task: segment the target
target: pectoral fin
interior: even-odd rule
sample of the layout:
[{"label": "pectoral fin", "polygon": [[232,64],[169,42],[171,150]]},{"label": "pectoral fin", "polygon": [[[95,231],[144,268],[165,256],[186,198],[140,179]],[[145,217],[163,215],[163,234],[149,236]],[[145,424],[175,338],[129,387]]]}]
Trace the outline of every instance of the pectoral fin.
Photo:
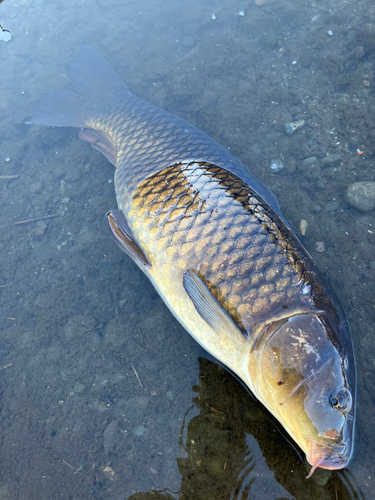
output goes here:
[{"label": "pectoral fin", "polygon": [[148,269],[152,266],[146,256],[135,241],[122,211],[117,209],[107,213],[107,215],[111,229],[118,242],[121,249],[124,250],[127,255],[131,257],[134,262],[138,264],[142,268]]},{"label": "pectoral fin", "polygon": [[212,294],[208,288],[198,276],[190,269],[183,275],[183,284],[186,291],[193,303],[197,311],[200,315],[215,331],[221,335],[226,335],[230,334],[234,336],[241,335],[241,338],[247,337],[247,333],[243,329],[239,327],[233,319],[224,309]]}]

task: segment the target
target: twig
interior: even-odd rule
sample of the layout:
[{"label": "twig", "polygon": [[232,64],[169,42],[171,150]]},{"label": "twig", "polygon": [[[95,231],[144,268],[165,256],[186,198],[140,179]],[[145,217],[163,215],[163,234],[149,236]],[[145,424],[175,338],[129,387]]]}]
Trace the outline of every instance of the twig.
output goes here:
[{"label": "twig", "polygon": [[41,220],[56,217],[60,215],[58,214],[53,214],[51,215],[41,216],[39,217],[28,219],[20,221],[15,222],[14,224],[21,224],[38,221]]},{"label": "twig", "polygon": [[2,366],[4,367],[0,367],[0,371],[1,371],[7,368],[12,366],[12,363],[7,363],[9,364]]},{"label": "twig", "polygon": [[[0,180],[3,179],[1,180],[9,179],[13,179],[19,177],[19,175],[0,175]],[[4,30],[7,31],[9,30]]]},{"label": "twig", "polygon": [[75,475],[78,474],[82,475],[82,476],[87,478],[89,476],[87,476],[80,472],[82,468],[82,466],[81,466],[78,468],[77,469],[75,468],[70,464],[64,460],[62,460],[62,464],[63,463],[73,470]]},{"label": "twig", "polygon": [[82,334],[83,333],[85,333],[91,331],[95,329],[99,329],[99,328],[103,327],[103,324],[101,324],[99,325],[89,329],[83,330]]},{"label": "twig", "polygon": [[135,368],[133,364],[131,365],[137,379],[142,389],[143,389],[143,385],[142,384]]}]

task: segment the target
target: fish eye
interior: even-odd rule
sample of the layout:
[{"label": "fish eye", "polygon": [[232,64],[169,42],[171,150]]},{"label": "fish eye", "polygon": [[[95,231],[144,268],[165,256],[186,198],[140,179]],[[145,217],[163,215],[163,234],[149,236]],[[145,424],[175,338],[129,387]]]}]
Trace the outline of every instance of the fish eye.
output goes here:
[{"label": "fish eye", "polygon": [[350,392],[345,388],[344,388],[337,392],[335,396],[331,396],[329,399],[329,402],[332,408],[342,412],[346,412],[350,411],[352,404],[352,400]]}]

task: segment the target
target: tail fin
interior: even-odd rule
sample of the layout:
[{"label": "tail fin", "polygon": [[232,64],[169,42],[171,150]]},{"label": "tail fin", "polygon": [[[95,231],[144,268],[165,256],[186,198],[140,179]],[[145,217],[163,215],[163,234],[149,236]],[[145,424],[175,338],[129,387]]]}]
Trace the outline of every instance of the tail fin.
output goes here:
[{"label": "tail fin", "polygon": [[110,120],[109,116],[114,113],[121,100],[132,95],[119,76],[102,56],[90,46],[84,45],[80,49],[74,60],[69,67],[68,74],[71,81],[67,86],[43,97],[37,103],[33,109],[31,118],[23,122],[27,124],[41,124],[51,126],[67,126],[89,128],[79,134],[80,138],[90,143],[92,147],[99,150],[115,165],[117,157],[116,144],[111,135],[110,127],[106,126]]},{"label": "tail fin", "polygon": [[125,93],[130,92],[119,76],[99,53],[88,45],[83,45],[70,66],[68,72],[71,81],[69,85],[41,98],[32,111],[32,117],[23,123],[30,124],[42,124],[52,126],[62,126],[83,127],[87,126],[87,121],[111,109],[115,105],[117,98],[123,98]]}]

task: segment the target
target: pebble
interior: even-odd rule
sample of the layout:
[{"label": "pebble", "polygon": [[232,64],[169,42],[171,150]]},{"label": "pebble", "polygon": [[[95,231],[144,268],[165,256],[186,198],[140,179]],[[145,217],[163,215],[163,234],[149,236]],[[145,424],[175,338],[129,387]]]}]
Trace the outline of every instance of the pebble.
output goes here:
[{"label": "pebble", "polygon": [[360,61],[365,55],[365,51],[363,47],[361,46],[356,46],[346,57],[346,59],[350,61]]},{"label": "pebble", "polygon": [[312,156],[307,158],[302,161],[302,167],[305,168],[311,167],[314,166],[315,163],[317,163],[318,159],[316,156]]},{"label": "pebble", "polygon": [[4,31],[0,31],[0,41],[8,42],[10,41],[12,37],[10,32],[6,30],[2,30]]},{"label": "pebble", "polygon": [[136,437],[143,437],[147,432],[147,428],[142,425],[139,425],[134,431],[135,438]]},{"label": "pebble", "polygon": [[47,224],[43,221],[38,221],[33,232],[38,236],[42,236],[47,228]]},{"label": "pebble", "polygon": [[85,391],[86,387],[85,385],[77,381],[74,386],[73,391],[75,393],[83,393]]},{"label": "pebble", "polygon": [[302,236],[305,236],[306,234],[307,229],[308,225],[307,221],[304,219],[303,218],[300,222],[300,231]]},{"label": "pebble", "polygon": [[304,126],[305,122],[304,120],[299,120],[301,121],[293,122],[288,122],[284,124],[286,131],[289,134],[293,134],[295,130],[296,130]]},{"label": "pebble", "polygon": [[337,200],[333,200],[333,201],[327,203],[325,207],[326,212],[331,213],[339,210],[340,206],[340,204]]},{"label": "pebble", "polygon": [[106,477],[111,480],[117,480],[117,476],[115,472],[111,467],[107,466],[104,469],[103,467],[103,472]]},{"label": "pebble", "polygon": [[280,159],[272,159],[271,162],[270,167],[273,172],[278,172],[284,168],[284,166]]},{"label": "pebble", "polygon": [[365,212],[371,210],[375,208],[375,182],[371,181],[366,182],[357,182],[350,185],[347,189],[345,195],[345,199],[348,204],[353,207],[361,211]]},{"label": "pebble", "polygon": [[149,398],[144,396],[140,396],[134,399],[134,404],[137,408],[146,409],[149,403]]},{"label": "pebble", "polygon": [[37,182],[32,184],[31,184],[29,188],[31,193],[31,194],[36,195],[34,194],[39,194],[43,191],[43,187],[41,182]]},{"label": "pebble", "polygon": [[323,180],[325,179],[319,178],[316,183],[316,187],[321,190],[324,190],[326,187],[326,182]]},{"label": "pebble", "polygon": [[321,160],[321,164],[324,165],[332,165],[338,162],[340,162],[341,158],[341,155],[337,154],[331,154]]},{"label": "pebble", "polygon": [[324,242],[316,242],[316,251],[320,252],[324,252],[325,250],[325,246]]},{"label": "pebble", "polygon": [[174,393],[172,391],[168,391],[166,394],[166,397],[168,401],[173,402],[174,398]]},{"label": "pebble", "polygon": [[119,432],[118,425],[118,420],[114,420],[108,425],[104,431],[103,436],[103,445],[106,456],[107,455],[113,450],[116,444],[118,437]]}]

